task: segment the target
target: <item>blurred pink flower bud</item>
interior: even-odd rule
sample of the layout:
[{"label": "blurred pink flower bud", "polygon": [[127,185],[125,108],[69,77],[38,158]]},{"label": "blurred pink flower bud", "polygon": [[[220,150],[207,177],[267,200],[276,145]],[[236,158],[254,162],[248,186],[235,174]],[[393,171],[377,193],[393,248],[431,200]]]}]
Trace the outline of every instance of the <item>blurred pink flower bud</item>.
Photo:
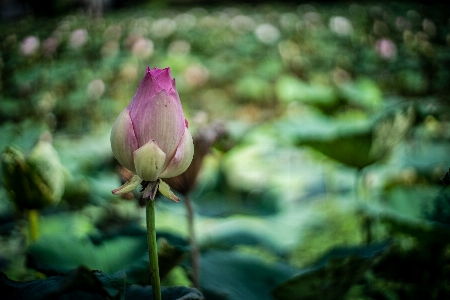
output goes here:
[{"label": "blurred pink flower bud", "polygon": [[122,187],[112,192],[116,194],[127,192],[131,187],[135,187],[143,181],[155,182],[160,178],[168,178],[176,176],[184,172],[189,166],[192,160],[194,151],[193,140],[184,116],[179,96],[175,87],[175,80],[171,77],[169,68],[161,69],[153,69],[147,68],[146,73],[139,85],[136,93],[129,106],[122,111],[113,125],[110,139],[113,154],[122,166],[137,174],[138,178],[131,179],[126,189]]},{"label": "blurred pink flower bud", "polygon": [[397,52],[397,48],[394,42],[389,39],[385,38],[380,38],[382,39],[377,40],[375,48],[376,48],[376,51],[381,58],[386,59],[392,59],[396,57]]},{"label": "blurred pink flower bud", "polygon": [[30,56],[34,54],[39,48],[40,44],[40,40],[35,36],[27,36],[22,42],[20,46],[20,50],[23,55],[26,56]]},{"label": "blurred pink flower bud", "polygon": [[44,55],[44,56],[49,57],[50,57],[56,53],[59,41],[54,37],[50,37],[45,40],[44,41],[41,48]]},{"label": "blurred pink flower bud", "polygon": [[89,36],[87,30],[85,29],[76,29],[78,30],[74,30],[70,35],[69,40],[69,46],[74,49],[76,49],[82,47],[87,41]]}]

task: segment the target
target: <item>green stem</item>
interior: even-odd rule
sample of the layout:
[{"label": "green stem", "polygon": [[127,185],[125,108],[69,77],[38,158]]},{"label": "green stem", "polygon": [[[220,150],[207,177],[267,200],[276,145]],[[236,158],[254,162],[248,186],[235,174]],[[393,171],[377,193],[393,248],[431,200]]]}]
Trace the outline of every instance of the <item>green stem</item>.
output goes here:
[{"label": "green stem", "polygon": [[147,239],[149,254],[150,272],[150,276],[154,300],[161,300],[161,290],[159,273],[158,260],[157,245],[156,240],[155,217],[155,200],[147,199],[146,204],[146,215],[147,235]]},{"label": "green stem", "polygon": [[187,214],[188,224],[188,228],[189,238],[191,250],[191,262],[193,273],[192,279],[194,287],[199,287],[200,259],[200,255],[198,245],[196,240],[194,224],[194,211],[192,203],[188,194],[185,194],[185,200],[188,216]]},{"label": "green stem", "polygon": [[28,211],[29,231],[29,237],[31,242],[33,242],[37,240],[38,236],[38,222],[39,212],[36,210],[30,210]]}]

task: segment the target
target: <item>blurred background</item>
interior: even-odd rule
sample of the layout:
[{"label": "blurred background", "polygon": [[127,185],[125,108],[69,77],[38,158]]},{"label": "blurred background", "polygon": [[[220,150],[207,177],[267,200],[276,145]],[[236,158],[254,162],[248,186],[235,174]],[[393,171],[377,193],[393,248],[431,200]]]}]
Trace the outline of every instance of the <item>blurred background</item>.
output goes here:
[{"label": "blurred background", "polygon": [[[139,191],[121,197],[110,194],[130,176],[112,156],[109,139],[112,124],[132,98],[147,67],[170,68],[190,127],[196,139],[196,169],[173,186],[182,201],[176,204],[160,196],[156,202],[163,286],[195,286],[195,277],[190,257],[194,251],[188,239],[194,231],[199,251],[199,288],[207,299],[442,299],[450,296],[450,99],[450,18],[448,6],[436,3],[400,2],[197,1],[93,0],[37,1],[0,0],[0,148],[2,162],[0,180],[0,269],[9,279],[21,282],[61,274],[82,266],[109,274],[126,273],[126,284],[148,285],[145,227],[145,210],[139,204]],[[193,218],[189,217],[190,200],[193,207]]]}]

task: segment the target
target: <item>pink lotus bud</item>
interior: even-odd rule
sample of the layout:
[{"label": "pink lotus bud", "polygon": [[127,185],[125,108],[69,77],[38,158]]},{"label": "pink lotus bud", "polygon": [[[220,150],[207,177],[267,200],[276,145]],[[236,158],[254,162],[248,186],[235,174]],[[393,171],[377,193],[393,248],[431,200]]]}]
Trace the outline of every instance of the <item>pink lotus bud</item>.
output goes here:
[{"label": "pink lotus bud", "polygon": [[118,194],[126,192],[135,187],[143,180],[153,182],[161,178],[168,178],[176,176],[184,172],[189,166],[192,160],[194,150],[192,137],[187,125],[178,94],[175,87],[175,80],[171,77],[169,68],[161,69],[155,68],[151,70],[147,67],[146,73],[139,85],[136,93],[129,106],[122,111],[113,125],[110,139],[113,153],[120,164],[139,176],[131,180],[122,187],[112,192]]},{"label": "pink lotus bud", "polygon": [[382,59],[392,59],[396,57],[397,52],[397,48],[395,44],[392,40],[385,38],[383,38],[376,41],[376,51]]}]

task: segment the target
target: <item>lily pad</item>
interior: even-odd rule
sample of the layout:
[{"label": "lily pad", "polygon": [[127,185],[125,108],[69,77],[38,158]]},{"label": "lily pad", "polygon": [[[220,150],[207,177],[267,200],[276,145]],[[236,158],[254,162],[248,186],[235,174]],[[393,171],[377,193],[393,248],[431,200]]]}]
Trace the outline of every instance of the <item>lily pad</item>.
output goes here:
[{"label": "lily pad", "polygon": [[387,244],[383,243],[367,246],[337,249],[327,254],[321,259],[317,265],[309,269],[302,270],[300,274],[284,282],[275,288],[272,293],[275,298],[279,300],[285,300],[341,299],[345,296],[351,286],[359,280],[374,262],[376,257],[381,253],[386,250]]},{"label": "lily pad", "polygon": [[[5,299],[28,300],[61,299],[69,300],[74,299],[88,299],[95,300],[112,299],[116,300],[133,299],[153,299],[152,286],[130,285],[127,286],[127,277],[124,272],[119,272],[112,274],[107,274],[100,271],[91,271],[85,267],[80,267],[66,274],[52,276],[48,278],[22,282],[15,281],[10,279],[0,271],[0,288]],[[163,300],[181,299],[186,300],[204,300],[205,298],[199,290],[192,288],[181,286],[173,287],[161,287],[161,295]]]},{"label": "lily pad", "polygon": [[371,112],[375,112],[380,110],[383,105],[383,98],[382,92],[375,82],[367,78],[362,78],[358,80],[353,82],[349,82],[338,86],[338,93],[340,97],[344,99],[347,103],[366,109]]},{"label": "lily pad", "polygon": [[283,76],[277,81],[275,91],[277,98],[284,102],[288,103],[294,101],[315,106],[319,108],[329,109],[337,105],[338,99],[333,88],[329,86],[320,85],[312,85],[292,76]]},{"label": "lily pad", "polygon": [[13,281],[0,272],[0,288],[2,291],[2,295],[5,299],[28,300],[61,299],[81,299],[125,299],[125,294],[126,276],[124,272],[120,272],[109,275],[103,273],[99,271],[91,271],[85,267],[80,267],[75,270],[67,274],[53,276],[46,279],[39,279],[30,281],[22,282]]},{"label": "lily pad", "polygon": [[255,76],[247,76],[238,80],[236,87],[236,92],[238,97],[246,100],[250,100],[260,102],[266,101],[271,99],[273,93],[270,82],[262,78]]},{"label": "lily pad", "polygon": [[210,251],[202,255],[201,260],[201,273],[200,285],[204,294],[207,299],[225,299],[232,300],[237,299],[257,300],[272,299],[270,292],[276,285],[282,282],[295,274],[297,270],[287,265],[280,263],[269,263],[257,257],[246,255],[231,251],[227,252],[223,251]]},{"label": "lily pad", "polygon": [[46,274],[60,274],[78,268],[81,264],[92,270],[101,270],[106,273],[110,274],[124,269],[148,253],[147,242],[145,238],[137,236],[121,236],[107,240],[98,244],[94,244],[89,238],[70,235],[53,235],[49,236],[43,236],[30,246],[28,250],[28,265]]},{"label": "lily pad", "polygon": [[414,112],[410,107],[409,109],[390,112],[385,112],[381,115],[370,118],[333,118],[322,115],[317,115],[312,117],[300,118],[289,118],[283,119],[275,124],[283,135],[289,136],[298,145],[306,145],[311,147],[331,158],[355,168],[361,169],[383,158],[391,152],[393,148],[397,145],[412,126],[414,119]]}]

